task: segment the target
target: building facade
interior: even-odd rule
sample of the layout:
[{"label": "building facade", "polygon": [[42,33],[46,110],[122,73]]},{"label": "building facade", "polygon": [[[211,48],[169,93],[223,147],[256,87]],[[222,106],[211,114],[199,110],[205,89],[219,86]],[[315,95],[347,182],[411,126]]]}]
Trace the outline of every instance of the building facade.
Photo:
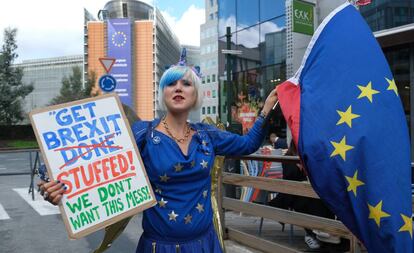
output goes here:
[{"label": "building facade", "polygon": [[[224,50],[233,50],[226,54],[219,53],[218,70],[220,93],[220,117],[225,122],[227,118],[229,108],[232,123],[240,123],[244,131],[248,130],[252,125],[256,116],[263,105],[264,100],[271,90],[278,84],[293,76],[301,65],[302,58],[316,28],[331,11],[344,2],[340,0],[311,0],[307,1],[297,0],[258,0],[254,1],[244,0],[223,0],[218,2],[218,48],[220,53]],[[286,125],[279,111],[271,125],[276,127],[270,130],[283,135],[286,130]],[[229,28],[230,33],[226,34]],[[228,97],[231,101],[227,102]]]},{"label": "building facade", "polygon": [[106,73],[99,59],[104,57],[115,58],[116,60],[109,74],[115,77],[117,84],[115,91],[120,97],[122,102],[135,110],[141,119],[148,120],[158,117],[162,114],[158,107],[158,82],[166,66],[176,63],[180,53],[180,48],[178,40],[166,23],[159,10],[150,5],[143,2],[132,0],[114,0],[107,3],[99,13],[99,20],[87,22],[85,58],[88,74],[94,72],[97,77],[97,82],[94,91],[101,92],[98,78]]},{"label": "building facade", "polygon": [[202,89],[204,96],[204,101],[199,113],[201,121],[208,116],[215,120],[219,115],[219,98],[218,81],[218,54],[219,56],[218,47],[218,5],[217,0],[205,0],[205,23],[200,26],[200,46],[201,62],[200,64],[203,75],[202,82]]},{"label": "building facade", "polygon": [[[399,96],[402,102],[410,131],[411,139],[414,135],[414,82],[414,0],[382,0],[380,1],[374,1],[369,5],[360,7],[360,11],[373,31],[375,36],[380,44],[387,59],[397,85]],[[414,160],[414,148],[413,141],[411,141],[411,156]]]},{"label": "building facade", "polygon": [[[305,51],[313,33],[317,27],[329,13],[344,1],[334,0],[283,0],[279,1],[265,0],[250,1],[246,0],[224,0],[218,2],[218,14],[219,18],[218,29],[219,52],[223,49],[237,50],[239,54],[227,56],[219,54],[219,84],[221,92],[221,119],[226,120],[227,97],[226,88],[232,87],[233,98],[231,102],[232,114],[231,119],[246,125],[247,130],[253,116],[261,106],[265,97],[275,85],[293,76],[300,65]],[[360,7],[360,11],[373,31],[386,56],[397,84],[399,93],[405,112],[411,136],[414,136],[414,114],[412,108],[414,104],[414,92],[412,88],[414,81],[414,0],[377,0],[368,5]],[[231,42],[226,44],[226,27],[230,27]],[[230,62],[230,75],[231,86],[227,82],[227,62]],[[272,130],[277,132],[284,127],[284,122],[273,122],[279,129]],[[279,114],[274,120],[282,119]],[[411,152],[414,159],[414,145]]]},{"label": "building facade", "polygon": [[[12,65],[23,69],[23,75],[22,82],[28,84],[33,84],[34,89],[24,100],[24,110],[26,114],[34,109],[47,106],[53,98],[60,94],[60,90],[62,86],[62,80],[64,77],[68,77],[73,74],[72,67],[79,67],[82,71],[83,65],[83,55],[75,55],[71,56],[66,56],[50,58],[27,60],[22,61],[22,63]],[[22,123],[24,124],[29,122],[27,117]]]}]

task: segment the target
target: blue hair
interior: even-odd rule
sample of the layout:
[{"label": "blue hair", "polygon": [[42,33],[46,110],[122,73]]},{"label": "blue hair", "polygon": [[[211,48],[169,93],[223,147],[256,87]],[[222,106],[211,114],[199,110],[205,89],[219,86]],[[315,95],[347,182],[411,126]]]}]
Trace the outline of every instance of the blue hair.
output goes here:
[{"label": "blue hair", "polygon": [[189,68],[185,66],[174,66],[165,71],[160,80],[159,86],[161,91],[167,86],[171,85],[175,82],[183,78]]},{"label": "blue hair", "polygon": [[192,82],[196,91],[196,102],[192,109],[196,110],[200,108],[203,102],[203,93],[200,87],[201,83],[200,77],[197,74],[191,67],[187,66],[174,65],[165,71],[160,80],[158,94],[158,99],[159,109],[164,111],[167,109],[165,105],[164,98],[164,88],[173,84],[177,81],[181,80],[181,79],[185,78]]}]

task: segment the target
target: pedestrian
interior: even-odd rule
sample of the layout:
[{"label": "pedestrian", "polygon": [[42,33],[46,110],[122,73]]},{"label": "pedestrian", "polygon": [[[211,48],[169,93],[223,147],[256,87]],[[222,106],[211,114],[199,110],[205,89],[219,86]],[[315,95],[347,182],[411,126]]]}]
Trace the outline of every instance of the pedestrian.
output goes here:
[{"label": "pedestrian", "polygon": [[[138,121],[131,127],[158,203],[153,207],[144,211],[142,225],[144,231],[139,241],[136,252],[163,252],[167,253],[186,252],[203,252],[216,253],[223,252],[212,222],[213,217],[210,196],[211,181],[210,172],[216,155],[245,155],[255,152],[260,146],[267,132],[261,128],[265,117],[277,100],[276,91],[272,91],[267,98],[261,113],[253,127],[246,135],[242,136],[218,129],[210,125],[199,123],[188,123],[188,117],[191,110],[200,108],[202,101],[202,92],[200,88],[200,74],[198,69],[186,65],[185,59],[181,59],[179,63],[169,68],[160,79],[159,94],[160,107],[167,112],[164,117],[150,121]],[[41,190],[48,193],[46,200],[56,205],[60,202],[64,190],[61,183],[52,181],[47,183],[40,182]]]},{"label": "pedestrian", "polygon": [[287,149],[288,147],[286,138],[283,138],[278,136],[274,133],[273,132],[270,136],[270,140],[272,144],[273,148],[278,149]]}]

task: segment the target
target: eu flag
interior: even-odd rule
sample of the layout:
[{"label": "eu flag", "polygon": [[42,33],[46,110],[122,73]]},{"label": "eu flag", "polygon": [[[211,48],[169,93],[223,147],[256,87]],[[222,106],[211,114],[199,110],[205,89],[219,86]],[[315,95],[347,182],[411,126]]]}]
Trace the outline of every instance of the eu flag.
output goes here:
[{"label": "eu flag", "polygon": [[282,110],[291,130],[301,158],[308,172],[312,186],[321,198],[337,216],[364,244],[369,252],[413,252],[410,150],[407,123],[394,79],[382,51],[366,23],[353,5],[346,3],[334,10],[318,28],[309,45],[300,68],[295,76],[278,87],[278,95]]}]

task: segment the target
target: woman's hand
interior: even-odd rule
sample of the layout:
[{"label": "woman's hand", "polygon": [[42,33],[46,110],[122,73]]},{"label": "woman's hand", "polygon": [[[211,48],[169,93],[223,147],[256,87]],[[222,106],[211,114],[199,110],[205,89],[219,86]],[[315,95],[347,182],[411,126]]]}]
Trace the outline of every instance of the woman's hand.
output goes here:
[{"label": "woman's hand", "polygon": [[265,103],[263,107],[262,112],[266,115],[268,114],[274,105],[277,101],[278,99],[277,94],[277,90],[278,86],[276,86],[275,89],[272,90],[266,99]]},{"label": "woman's hand", "polygon": [[67,188],[64,184],[59,181],[53,181],[47,182],[42,180],[37,184],[38,186],[41,194],[45,200],[53,204],[54,205],[58,205],[63,195]]}]

